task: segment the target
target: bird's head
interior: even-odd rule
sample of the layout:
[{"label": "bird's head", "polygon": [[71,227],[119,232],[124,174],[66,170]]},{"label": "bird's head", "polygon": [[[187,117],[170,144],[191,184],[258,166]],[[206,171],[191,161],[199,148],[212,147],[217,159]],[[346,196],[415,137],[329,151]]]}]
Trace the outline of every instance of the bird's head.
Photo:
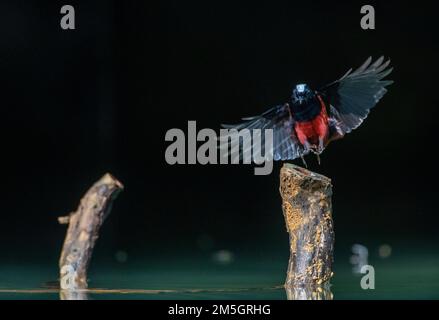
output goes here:
[{"label": "bird's head", "polygon": [[312,94],[312,92],[307,84],[297,84],[293,90],[291,98],[293,102],[294,103],[298,103],[300,104],[308,99]]}]

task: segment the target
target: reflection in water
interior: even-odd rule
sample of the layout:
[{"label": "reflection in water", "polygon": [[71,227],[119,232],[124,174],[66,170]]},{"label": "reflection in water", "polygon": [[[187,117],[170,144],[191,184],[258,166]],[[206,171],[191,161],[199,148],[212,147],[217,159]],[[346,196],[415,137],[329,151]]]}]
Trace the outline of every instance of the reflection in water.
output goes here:
[{"label": "reflection in water", "polygon": [[331,284],[327,283],[322,285],[300,285],[288,287],[285,287],[287,298],[287,300],[333,300],[333,295],[330,289],[330,285]]},{"label": "reflection in water", "polygon": [[288,300],[332,300],[333,296],[328,285],[322,285],[313,288],[305,286],[299,286],[286,288],[282,285],[269,287],[239,288],[216,288],[218,289],[208,288],[202,289],[198,288],[190,289],[116,289],[95,288],[89,289],[65,290],[54,288],[26,289],[4,289],[0,288],[0,297],[5,294],[17,295],[18,294],[28,297],[32,295],[44,295],[44,299],[52,299],[57,296],[60,300],[90,300],[96,295],[106,295],[102,298],[120,299],[120,295],[136,295],[135,298],[139,300],[139,296],[143,299],[155,299],[155,295],[161,295],[161,299],[166,298],[174,299],[191,297],[193,299],[195,294],[201,299],[211,298],[212,297],[226,299],[254,299],[254,297],[268,297],[271,299],[285,299],[284,291],[286,293]]},{"label": "reflection in water", "polygon": [[87,290],[61,290],[59,291],[60,295],[60,300],[89,300]]}]

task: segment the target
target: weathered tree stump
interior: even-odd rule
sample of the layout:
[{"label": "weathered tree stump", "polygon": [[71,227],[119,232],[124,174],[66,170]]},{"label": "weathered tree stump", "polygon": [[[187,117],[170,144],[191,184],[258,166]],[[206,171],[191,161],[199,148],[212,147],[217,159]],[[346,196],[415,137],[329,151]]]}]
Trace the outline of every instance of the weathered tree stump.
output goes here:
[{"label": "weathered tree stump", "polygon": [[61,289],[83,289],[87,288],[87,270],[92,254],[93,248],[98,237],[100,228],[103,222],[110,212],[111,208],[112,202],[123,188],[122,184],[110,174],[106,174],[92,186],[83,197],[77,210],[68,216],[58,218],[59,223],[64,224],[69,224],[62,251],[59,262]]},{"label": "weathered tree stump", "polygon": [[331,202],[332,190],[331,179],[292,164],[287,163],[281,168],[280,179],[280,190],[284,215],[290,243],[290,256],[285,284],[285,288],[298,288],[290,292],[293,296],[304,292],[299,288],[322,286],[329,281],[332,275],[332,269],[334,238],[332,215],[332,206]]}]

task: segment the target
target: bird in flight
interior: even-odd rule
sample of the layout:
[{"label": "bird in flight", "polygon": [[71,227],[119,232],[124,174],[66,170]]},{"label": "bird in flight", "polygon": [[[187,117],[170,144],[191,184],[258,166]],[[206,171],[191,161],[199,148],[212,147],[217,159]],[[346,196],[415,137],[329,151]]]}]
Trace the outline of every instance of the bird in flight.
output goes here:
[{"label": "bird in flight", "polygon": [[292,160],[300,157],[306,166],[304,156],[311,152],[317,155],[318,160],[320,164],[319,156],[331,141],[339,139],[359,126],[367,116],[369,112],[387,92],[386,86],[393,84],[392,80],[382,80],[393,71],[389,68],[390,60],[384,61],[384,57],[381,57],[374,62],[370,56],[359,68],[354,71],[350,70],[341,78],[317,90],[313,90],[306,84],[297,84],[292,91],[290,100],[286,103],[273,107],[257,117],[243,118],[244,122],[234,125],[223,125],[224,128],[240,130],[245,129],[273,129],[273,141],[272,160]]}]

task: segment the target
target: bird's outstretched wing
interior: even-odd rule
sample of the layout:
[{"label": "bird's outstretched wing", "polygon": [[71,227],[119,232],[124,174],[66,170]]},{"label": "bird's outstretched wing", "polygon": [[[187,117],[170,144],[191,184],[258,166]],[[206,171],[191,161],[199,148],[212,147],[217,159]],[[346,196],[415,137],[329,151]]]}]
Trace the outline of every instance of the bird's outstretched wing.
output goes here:
[{"label": "bird's outstretched wing", "polygon": [[330,126],[340,134],[338,135],[343,135],[357,128],[367,116],[371,108],[373,108],[384,95],[387,91],[386,87],[394,82],[390,80],[382,80],[392,72],[393,68],[388,68],[391,60],[384,61],[384,57],[381,57],[371,64],[373,58],[369,57],[359,68],[352,72],[352,68],[341,78],[323,88],[319,91],[330,105]]},{"label": "bird's outstretched wing", "polygon": [[[260,115],[255,117],[243,118],[244,122],[234,125],[222,125],[223,128],[240,130],[247,129],[251,131],[255,129],[261,129],[262,131],[262,149],[264,145],[264,130],[269,129],[273,129],[273,149],[270,155],[272,160],[291,160],[300,157],[310,150],[306,151],[299,142],[294,131],[294,121],[291,115],[289,104],[284,104],[272,108]],[[228,139],[223,137],[221,140],[220,148],[228,148]],[[261,148],[261,146],[253,146],[253,153],[261,151],[254,148]],[[264,155],[267,159],[267,154]]]}]

